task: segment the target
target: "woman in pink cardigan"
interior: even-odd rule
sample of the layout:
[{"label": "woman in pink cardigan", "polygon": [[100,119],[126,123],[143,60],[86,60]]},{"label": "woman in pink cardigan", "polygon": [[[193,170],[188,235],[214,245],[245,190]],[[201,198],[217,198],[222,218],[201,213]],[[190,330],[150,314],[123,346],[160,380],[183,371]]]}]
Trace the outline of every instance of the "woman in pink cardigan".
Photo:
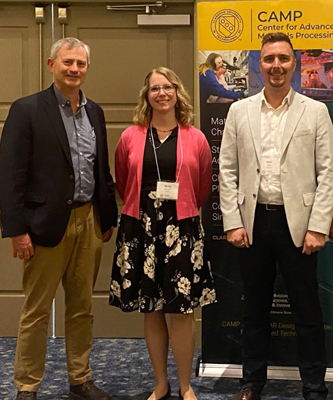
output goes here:
[{"label": "woman in pink cardigan", "polygon": [[[134,112],[134,125],[123,132],[116,148],[115,169],[117,188],[124,203],[117,238],[117,248],[114,259],[110,293],[110,305],[117,306],[126,312],[137,310],[144,313],[145,337],[157,384],[148,400],[163,400],[169,398],[171,391],[167,376],[167,359],[169,339],[177,366],[180,387],[178,396],[187,400],[197,399],[190,385],[194,346],[194,332],[193,309],[216,301],[206,254],[204,235],[199,216],[199,209],[210,192],[211,184],[211,151],[203,133],[189,124],[193,115],[189,97],[177,75],[167,68],[161,67],[148,73],[139,96],[139,103]],[[166,314],[170,322],[167,326]]]}]

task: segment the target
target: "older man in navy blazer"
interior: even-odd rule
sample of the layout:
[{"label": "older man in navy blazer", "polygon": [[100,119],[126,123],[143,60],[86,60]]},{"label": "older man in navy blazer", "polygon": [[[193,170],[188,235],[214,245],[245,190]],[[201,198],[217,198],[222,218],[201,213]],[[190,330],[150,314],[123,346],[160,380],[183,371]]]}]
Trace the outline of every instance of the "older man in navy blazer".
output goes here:
[{"label": "older man in navy blazer", "polygon": [[54,84],[46,90],[18,100],[13,103],[3,129],[0,151],[0,199],[2,236],[11,238],[13,256],[24,260],[23,287],[25,298],[20,321],[17,344],[14,377],[18,390],[17,399],[35,399],[44,374],[48,324],[52,302],[58,286],[61,281],[65,292],[65,326],[66,350],[71,399],[110,400],[109,396],[94,385],[89,364],[89,359],[92,343],[92,320],[91,309],[93,288],[97,275],[101,256],[102,244],[110,239],[117,219],[114,185],[109,169],[106,131],[103,111],[97,104],[87,99],[80,89],[85,80],[90,60],[90,48],[76,38],[64,38],[52,45],[48,66],[54,77]]}]

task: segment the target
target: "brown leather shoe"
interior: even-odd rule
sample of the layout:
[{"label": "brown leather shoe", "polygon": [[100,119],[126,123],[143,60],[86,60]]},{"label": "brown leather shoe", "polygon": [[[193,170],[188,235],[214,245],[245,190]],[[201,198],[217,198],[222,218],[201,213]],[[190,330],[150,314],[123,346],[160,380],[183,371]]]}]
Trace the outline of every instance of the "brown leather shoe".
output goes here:
[{"label": "brown leather shoe", "polygon": [[35,392],[22,391],[18,391],[17,394],[16,400],[37,400],[37,393]]},{"label": "brown leather shoe", "polygon": [[261,400],[261,396],[256,392],[249,388],[245,389],[242,389],[237,395],[235,399],[236,400]]},{"label": "brown leather shoe", "polygon": [[93,381],[88,381],[80,385],[72,385],[70,386],[69,397],[70,400],[112,400],[112,397],[94,385]]}]

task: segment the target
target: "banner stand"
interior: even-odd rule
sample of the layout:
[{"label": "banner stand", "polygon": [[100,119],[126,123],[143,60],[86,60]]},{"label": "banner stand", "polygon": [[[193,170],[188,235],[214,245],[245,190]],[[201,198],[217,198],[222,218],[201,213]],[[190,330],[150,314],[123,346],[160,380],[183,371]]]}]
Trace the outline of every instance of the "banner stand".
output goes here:
[{"label": "banner stand", "polygon": [[[291,84],[295,91],[325,103],[333,120],[333,28],[331,17],[333,10],[332,0],[318,0],[314,9],[307,0],[251,1],[216,1],[197,0],[197,56],[200,103],[200,127],[208,139],[212,154],[212,194],[202,207],[202,221],[206,233],[207,243],[218,302],[202,309],[202,358],[198,360],[196,370],[197,376],[238,378],[242,376],[241,334],[244,297],[239,268],[238,251],[226,240],[219,203],[219,162],[220,146],[228,112],[239,91],[245,96],[253,96],[262,90],[264,82],[259,69],[261,41],[265,33],[279,31],[288,35],[292,41],[297,62]],[[268,379],[298,380],[296,330],[286,289],[277,264],[277,269],[271,315],[271,348],[268,364]],[[318,254],[318,290],[323,312],[327,354],[327,366],[326,381],[333,382],[333,242],[329,242]]]}]

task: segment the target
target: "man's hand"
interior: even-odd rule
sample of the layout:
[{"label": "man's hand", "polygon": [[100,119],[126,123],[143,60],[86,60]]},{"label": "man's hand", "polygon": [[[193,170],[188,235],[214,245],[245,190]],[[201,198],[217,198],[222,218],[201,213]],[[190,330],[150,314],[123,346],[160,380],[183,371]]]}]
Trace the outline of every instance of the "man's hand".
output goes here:
[{"label": "man's hand", "polygon": [[332,241],[333,239],[333,219],[332,221],[329,234],[329,237]]},{"label": "man's hand", "polygon": [[108,242],[111,238],[113,233],[114,228],[112,226],[109,230],[104,233],[102,237],[103,243],[104,243]]},{"label": "man's hand", "polygon": [[325,235],[322,233],[311,231],[307,231],[304,241],[303,245],[303,249],[302,253],[304,253],[308,255],[321,249],[325,244]]},{"label": "man's hand", "polygon": [[19,236],[13,237],[11,238],[13,255],[14,258],[18,258],[22,260],[29,260],[34,254],[34,250],[29,234],[25,234]]},{"label": "man's hand", "polygon": [[245,229],[243,228],[238,228],[227,231],[227,241],[234,245],[236,247],[242,248],[245,247],[249,248],[249,241],[248,236]]}]

